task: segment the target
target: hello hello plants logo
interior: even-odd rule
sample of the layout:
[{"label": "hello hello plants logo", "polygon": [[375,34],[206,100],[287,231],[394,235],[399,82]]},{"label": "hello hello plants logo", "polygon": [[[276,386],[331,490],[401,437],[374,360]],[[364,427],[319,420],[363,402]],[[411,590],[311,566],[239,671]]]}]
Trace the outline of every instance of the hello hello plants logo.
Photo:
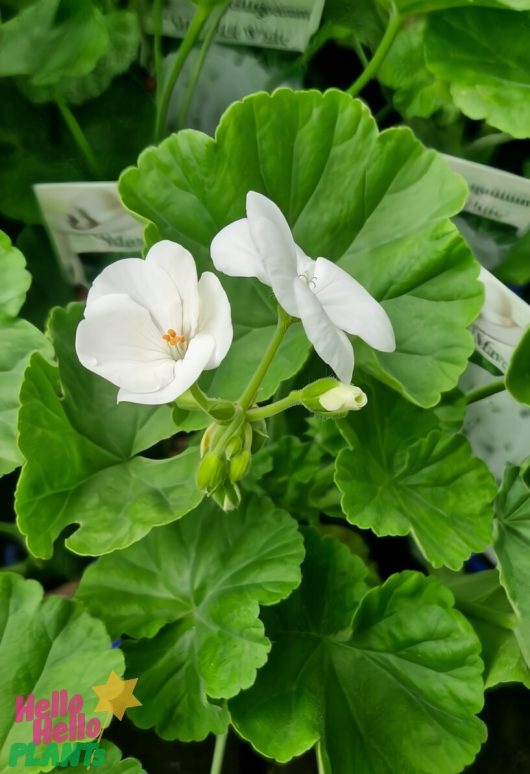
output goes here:
[{"label": "hello hello plants logo", "polygon": [[67,766],[82,765],[98,767],[105,762],[105,749],[100,746],[102,735],[112,716],[122,720],[127,709],[142,705],[133,693],[138,678],[123,680],[113,670],[105,683],[91,687],[98,698],[97,706],[90,713],[107,713],[102,723],[99,717],[88,717],[84,709],[84,700],[80,694],[69,695],[66,689],[53,690],[50,697],[38,697],[33,694],[17,696],[15,706],[15,723],[26,723],[31,740],[26,743],[16,742],[11,745],[9,757],[9,767],[16,767],[22,763],[27,767],[36,766]]}]

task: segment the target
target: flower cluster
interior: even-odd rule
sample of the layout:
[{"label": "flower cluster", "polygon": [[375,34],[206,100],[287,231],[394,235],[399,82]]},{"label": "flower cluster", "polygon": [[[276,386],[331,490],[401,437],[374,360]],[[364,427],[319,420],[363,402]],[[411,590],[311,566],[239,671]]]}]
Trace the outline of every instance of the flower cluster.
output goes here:
[{"label": "flower cluster", "polygon": [[[162,240],[150,249],[145,260],[134,258],[121,259],[107,267],[96,280],[88,294],[85,315],[77,330],[76,348],[79,359],[84,366],[119,387],[118,400],[147,404],[171,403],[194,385],[203,371],[217,367],[228,352],[233,336],[229,301],[217,277],[212,272],[204,272],[198,281],[194,259],[188,251],[176,243]],[[387,352],[395,348],[393,328],[385,310],[353,277],[326,258],[310,259],[295,242],[283,213],[269,198],[250,191],[247,197],[247,217],[225,227],[213,240],[211,254],[216,270],[232,276],[255,277],[271,287],[279,303],[288,315],[300,320],[317,353],[343,384],[350,384],[354,365],[353,347],[346,333],[358,336],[374,348]],[[353,409],[361,407],[358,399],[342,400],[343,393],[337,392],[322,406],[331,411],[338,405]]]}]

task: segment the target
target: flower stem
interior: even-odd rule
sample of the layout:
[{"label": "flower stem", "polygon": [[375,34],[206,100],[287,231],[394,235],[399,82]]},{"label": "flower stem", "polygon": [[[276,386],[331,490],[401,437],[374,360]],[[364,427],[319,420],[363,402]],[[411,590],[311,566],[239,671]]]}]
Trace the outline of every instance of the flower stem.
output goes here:
[{"label": "flower stem", "polygon": [[210,774],[221,774],[222,770],[228,732],[223,733],[225,734],[217,735],[216,738],[212,762],[210,770]]},{"label": "flower stem", "polygon": [[359,93],[371,79],[375,77],[387,54],[401,26],[402,18],[393,4],[391,11],[387,28],[372,58],[367,65],[362,73],[346,92],[352,96],[357,96]]},{"label": "flower stem", "polygon": [[196,382],[189,389],[189,391],[201,409],[207,413],[209,412],[209,407],[210,401],[206,394],[202,390]]},{"label": "flower stem", "polygon": [[470,392],[465,395],[465,399],[466,405],[469,405],[503,391],[507,388],[506,387],[504,379],[500,379],[489,383]]},{"label": "flower stem", "polygon": [[219,5],[214,7],[208,19],[205,36],[201,47],[193,66],[189,82],[182,103],[179,113],[177,124],[179,128],[183,128],[186,122],[189,109],[195,90],[198,81],[205,61],[213,39],[221,20],[224,15],[231,0],[226,0]]},{"label": "flower stem", "polygon": [[154,66],[157,89],[161,88],[162,82],[162,76],[163,72],[162,67],[162,12],[163,0],[155,0],[153,10],[153,32],[154,36],[153,41],[153,46]]},{"label": "flower stem", "polygon": [[262,381],[279,347],[288,328],[296,320],[278,306],[278,320],[275,333],[262,359],[240,399],[239,403],[242,409],[246,411],[253,403]]},{"label": "flower stem", "polygon": [[90,172],[96,179],[103,179],[103,172],[98,160],[77,120],[70,109],[66,104],[62,97],[55,95],[55,102],[68,129],[71,135],[84,158]]},{"label": "flower stem", "polygon": [[285,397],[273,403],[253,409],[247,410],[247,419],[251,422],[253,422],[268,418],[283,412],[292,407],[300,404],[301,390],[294,390]]},{"label": "flower stem", "polygon": [[160,99],[158,103],[155,130],[155,138],[158,142],[161,140],[165,129],[170,100],[177,80],[190,53],[201,32],[210,12],[202,6],[197,6],[185,36],[179,48],[172,68],[160,94]]}]

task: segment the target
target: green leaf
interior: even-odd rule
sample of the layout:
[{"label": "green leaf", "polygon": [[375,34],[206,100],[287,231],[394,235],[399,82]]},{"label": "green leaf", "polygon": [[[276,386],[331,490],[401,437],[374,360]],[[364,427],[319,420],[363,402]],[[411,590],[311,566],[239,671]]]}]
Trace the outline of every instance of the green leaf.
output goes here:
[{"label": "green leaf", "polygon": [[[530,137],[530,50],[527,44],[530,33],[530,14],[513,11],[481,8],[460,8],[445,12],[435,13],[429,16],[425,41],[427,66],[437,77],[450,83],[452,99],[467,117],[477,120],[484,119],[493,126],[518,138]],[[516,5],[528,9],[528,4],[524,3]]]},{"label": "green leaf", "polygon": [[528,559],[530,551],[530,492],[523,479],[519,468],[508,464],[496,502],[496,516],[494,524],[494,546],[499,562],[500,579],[515,610],[527,626],[526,655],[527,663],[530,664],[530,598],[528,592],[530,581],[530,565]]},{"label": "green leaf", "polygon": [[49,239],[43,227],[27,225],[20,233],[16,243],[24,255],[32,280],[21,314],[39,328],[44,328],[51,307],[65,305],[74,298],[74,289],[65,279],[56,256],[50,244]]},{"label": "green leaf", "polygon": [[99,96],[107,89],[114,78],[128,69],[136,57],[140,41],[140,33],[137,14],[127,11],[116,11],[104,16],[104,22],[106,26],[109,44],[95,66],[90,72],[77,76],[72,76],[67,72],[63,78],[52,86],[37,86],[30,82],[23,87],[24,93],[33,101],[38,103],[54,101],[59,94],[69,104],[79,104]]},{"label": "green leaf", "polygon": [[521,645],[524,641],[524,627],[520,627],[516,617],[504,590],[500,585],[497,570],[489,570],[470,574],[442,573],[439,578],[448,586],[455,597],[455,605],[467,618],[473,626],[482,644],[482,656],[485,666],[484,680],[486,689],[502,683],[520,682],[530,689],[530,670],[521,651]]},{"label": "green leaf", "polygon": [[31,354],[37,351],[47,358],[51,358],[53,354],[51,346],[43,333],[25,320],[19,319],[0,322],[0,475],[7,474],[22,464],[23,460],[17,445],[17,425],[20,402],[19,397],[20,391]]},{"label": "green leaf", "polygon": [[377,535],[412,535],[428,560],[436,567],[444,565],[457,570],[470,554],[485,549],[491,540],[492,504],[496,490],[495,482],[486,465],[473,456],[468,441],[461,435],[448,435],[440,431],[436,413],[414,407],[392,392],[379,388],[368,388],[369,405],[349,420],[351,449],[340,451],[336,464],[336,481],[342,496],[342,508],[348,520],[360,527],[372,529]]},{"label": "green leaf", "polygon": [[495,268],[495,275],[505,283],[524,286],[530,282],[530,262],[528,258],[530,250],[530,231],[527,231],[508,251],[504,257],[500,265]]},{"label": "green leaf", "polygon": [[66,75],[73,76],[84,75],[90,72],[109,45],[108,33],[101,12],[88,0],[38,0],[34,4],[24,9],[15,17],[0,26],[0,77],[11,76],[31,76],[35,85],[47,85],[55,83]]},{"label": "green leaf", "polygon": [[424,39],[426,20],[423,16],[410,20],[398,34],[378,73],[378,78],[383,84],[395,90],[392,99],[395,108],[406,118],[422,117],[427,118],[440,109],[450,116],[457,112],[453,105],[447,83],[438,79],[427,69],[424,52]]},{"label": "green leaf", "polygon": [[[113,669],[120,676],[123,672],[123,655],[119,650],[111,649],[111,641],[101,621],[94,619],[77,603],[58,596],[49,597],[43,600],[43,590],[39,584],[11,573],[0,573],[0,683],[2,687],[0,722],[0,771],[24,774],[28,771],[21,758],[15,767],[7,767],[11,745],[16,742],[29,743],[32,737],[32,724],[28,722],[14,723],[16,696],[34,694],[37,699],[51,698],[52,691],[66,690],[70,696],[80,693],[84,702],[84,711],[88,719],[94,715],[97,698],[91,689],[93,685],[104,683]],[[48,767],[31,767],[36,772]]]},{"label": "green leaf", "polygon": [[26,263],[24,257],[20,251],[12,245],[10,240],[6,234],[0,231],[0,271],[2,278],[2,284],[0,288],[0,317],[16,317],[23,304],[31,282],[31,276],[25,267]]},{"label": "green leaf", "polygon": [[26,460],[17,488],[16,505],[19,526],[33,554],[42,558],[49,558],[55,540],[67,525],[79,524],[80,528],[67,538],[66,545],[76,553],[97,555],[128,546],[145,535],[153,526],[167,523],[182,516],[197,505],[201,497],[194,484],[194,472],[198,462],[198,450],[192,449],[170,459],[156,460],[133,456],[175,432],[169,406],[150,407],[124,403],[116,405],[116,388],[83,368],[78,361],[74,349],[75,329],[81,317],[82,306],[77,304],[65,310],[56,309],[51,318],[50,329],[59,363],[59,370],[46,363],[38,354],[33,356],[22,387],[19,420],[19,446]]},{"label": "green leaf", "polygon": [[[381,302],[392,319],[397,339],[396,353],[377,353],[356,341],[357,363],[422,405],[436,405],[441,393],[454,387],[473,350],[473,338],[466,328],[479,313],[483,296],[476,263],[448,218],[461,209],[467,196],[464,183],[434,151],[426,151],[407,128],[390,129],[380,134],[364,103],[336,90],[300,92],[281,89],[270,96],[261,92],[233,105],[223,116],[214,138],[186,129],[140,155],[138,167],[125,171],[120,180],[120,191],[127,207],[147,222],[147,242],[170,238],[189,248],[203,268],[211,269],[208,246],[219,229],[244,215],[246,192],[254,189],[272,198],[283,211],[300,246],[311,256],[327,256],[352,274]],[[236,325],[271,326],[275,318],[270,290],[249,279],[222,278],[230,298]],[[221,366],[235,371],[240,366],[230,354]],[[252,307],[242,295],[254,297]],[[276,383],[289,376],[277,373]]]},{"label": "green leaf", "polygon": [[453,9],[470,6],[482,8],[489,8],[511,9],[515,11],[524,11],[530,9],[530,0],[477,0],[441,0],[395,0],[397,8],[405,15],[410,15],[430,12],[435,11],[442,11],[446,9]]},{"label": "green leaf", "polygon": [[[122,759],[120,750],[113,744],[104,739],[100,744],[100,749],[105,749],[105,759],[103,764],[97,766],[97,774],[146,774],[140,763],[135,759],[130,758]],[[68,774],[86,774],[87,770],[87,765],[80,764],[79,766],[70,766],[67,768]],[[53,769],[53,774],[64,774],[65,767],[60,766]],[[96,768],[95,762],[93,767]]]},{"label": "green leaf", "polygon": [[165,739],[199,740],[210,732],[221,733],[226,730],[229,715],[218,700],[233,696],[253,683],[257,669],[265,663],[270,646],[259,617],[259,604],[271,605],[286,597],[300,581],[300,566],[303,556],[303,543],[294,520],[265,499],[253,498],[232,514],[223,513],[209,500],[178,523],[153,531],[144,539],[122,552],[100,559],[87,569],[77,595],[92,612],[103,618],[113,633],[152,638],[126,643],[128,672],[142,676],[136,693],[145,706],[137,709],[131,719],[141,728],[156,726],[157,733]]},{"label": "green leaf", "polygon": [[14,319],[24,302],[32,277],[25,268],[25,259],[21,252],[12,245],[8,237],[0,230],[0,269],[2,280],[0,291],[0,476],[10,472],[23,463],[17,444],[17,420],[19,405],[19,394],[24,372],[32,352],[39,351],[45,356],[51,357],[52,352],[48,341],[40,331],[25,320]]},{"label": "green leaf", "polygon": [[269,496],[276,504],[294,515],[318,519],[319,513],[324,512],[330,515],[340,515],[339,495],[333,481],[334,469],[333,460],[329,455],[326,459],[324,450],[315,443],[303,441],[296,437],[285,435],[277,442],[267,444],[254,455],[249,475],[242,482],[245,489]]},{"label": "green leaf", "polygon": [[308,535],[302,585],[290,598],[267,617],[267,632],[274,644],[268,661],[251,689],[229,703],[236,730],[260,752],[283,762],[311,748],[317,741],[324,774],[383,774],[427,772],[437,774],[461,771],[473,759],[486,736],[483,724],[475,716],[483,704],[479,643],[470,625],[453,607],[452,595],[435,580],[410,571],[394,576],[362,597],[364,570],[362,563],[340,544]]},{"label": "green leaf", "polygon": [[505,380],[506,388],[515,400],[526,405],[530,405],[530,326],[525,332],[518,343],[513,352],[506,373]]}]

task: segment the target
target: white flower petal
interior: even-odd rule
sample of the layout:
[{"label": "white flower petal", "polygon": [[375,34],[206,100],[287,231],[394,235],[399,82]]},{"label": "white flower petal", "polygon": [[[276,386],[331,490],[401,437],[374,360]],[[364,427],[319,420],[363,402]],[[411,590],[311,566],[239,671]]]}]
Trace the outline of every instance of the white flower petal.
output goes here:
[{"label": "white flower petal", "polygon": [[267,273],[262,259],[255,246],[250,233],[248,219],[244,218],[236,221],[222,229],[213,240],[210,249],[213,262],[217,270],[229,276],[246,277],[256,277],[264,283],[270,285]]},{"label": "white flower petal", "polygon": [[85,318],[89,319],[92,315],[95,301],[111,294],[125,294],[138,304],[148,310],[161,333],[173,327],[180,336],[182,332],[182,311],[181,296],[173,282],[169,281],[167,272],[152,263],[149,265],[144,259],[128,258],[117,261],[105,268],[95,280],[88,294]]},{"label": "white flower petal", "polygon": [[382,306],[374,299],[362,285],[337,265],[325,258],[317,258],[311,285],[314,293],[334,325],[347,333],[357,335],[374,348],[386,352],[394,351],[396,346],[393,328],[389,318]]},{"label": "white flower petal", "polygon": [[181,395],[195,383],[206,366],[211,357],[215,347],[215,341],[210,335],[197,334],[191,341],[185,356],[182,360],[174,361],[174,369],[173,378],[171,382],[156,392],[146,393],[125,389],[120,389],[118,396],[118,401],[141,403],[147,405],[159,405],[171,402]]},{"label": "white flower petal", "polygon": [[323,361],[327,363],[341,381],[349,384],[352,378],[354,362],[353,348],[346,335],[333,324],[324,310],[316,296],[302,280],[294,280],[294,289],[302,323],[305,331],[316,351]]},{"label": "white flower petal", "polygon": [[297,263],[297,248],[286,220],[281,211],[274,202],[260,194],[252,191],[247,194],[247,212],[249,227],[253,242],[259,253],[265,267],[269,282],[279,303],[287,312],[295,317],[299,316],[294,288],[292,280],[298,276]]},{"label": "white flower petal", "polygon": [[200,334],[208,334],[215,340],[215,347],[210,358],[203,368],[208,369],[217,367],[227,354],[233,339],[233,331],[231,319],[231,310],[228,298],[218,278],[212,272],[204,272],[198,284],[200,307],[198,328]]},{"label": "white flower petal", "polygon": [[162,240],[151,247],[145,259],[150,271],[154,266],[165,272],[169,279],[168,286],[172,292],[174,287],[182,305],[182,320],[178,328],[174,325],[168,324],[168,327],[172,327],[181,335],[191,338],[196,333],[199,314],[199,301],[197,272],[194,259],[190,252],[177,243],[167,240]]},{"label": "white flower petal", "polygon": [[174,361],[170,352],[169,346],[162,338],[148,311],[126,295],[110,294],[91,302],[91,315],[79,324],[76,334],[76,350],[79,360],[85,367],[116,385],[137,392],[153,392],[164,387],[174,378]]}]

